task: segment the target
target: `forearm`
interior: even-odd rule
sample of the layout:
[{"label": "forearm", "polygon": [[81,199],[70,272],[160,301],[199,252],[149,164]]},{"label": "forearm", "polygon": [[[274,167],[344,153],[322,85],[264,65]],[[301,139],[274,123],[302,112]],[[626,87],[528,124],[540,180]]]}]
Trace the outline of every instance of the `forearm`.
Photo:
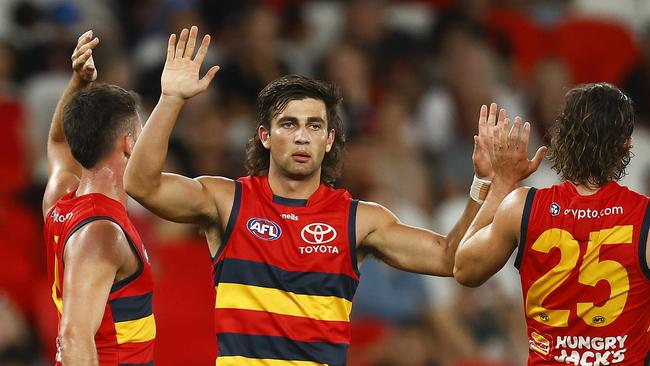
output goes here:
[{"label": "forearm", "polygon": [[65,366],[95,366],[99,365],[96,347],[94,340],[94,336],[88,331],[66,329],[61,332],[59,338],[61,355],[62,359],[62,364]]},{"label": "forearm", "polygon": [[453,275],[453,271],[456,251],[461,240],[479,211],[481,207],[478,203],[471,199],[469,199],[464,210],[462,215],[451,230],[446,236],[446,247],[444,252],[445,262],[447,263],[448,273],[449,277]]},{"label": "forearm", "polygon": [[150,116],[135,146],[126,168],[124,181],[127,192],[134,197],[141,197],[159,186],[168,150],[168,143],[178,115],[184,103],[183,99],[161,95],[160,99]]}]

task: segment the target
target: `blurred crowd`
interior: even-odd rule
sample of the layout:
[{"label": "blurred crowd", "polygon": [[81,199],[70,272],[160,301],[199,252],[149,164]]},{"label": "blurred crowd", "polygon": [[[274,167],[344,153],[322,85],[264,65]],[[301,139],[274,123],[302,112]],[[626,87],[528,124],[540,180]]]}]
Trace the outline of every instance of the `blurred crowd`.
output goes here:
[{"label": "blurred crowd", "polygon": [[[332,1],[299,0],[229,1],[199,0],[3,0],[0,4],[0,328],[0,365],[51,365],[56,335],[56,315],[47,278],[40,203],[47,175],[46,142],[51,116],[70,75],[70,56],[79,35],[91,28],[101,41],[94,55],[100,80],[137,91],[141,96],[144,121],[160,95],[160,78],[168,35],[194,24],[214,38],[206,64],[222,66],[210,90],[188,102],[180,116],[169,149],[167,171],[188,175],[221,175],[233,178],[246,174],[243,168],[245,142],[255,131],[257,93],[270,81],[289,72],[334,81],[343,90],[347,146],[344,175],[336,184],[361,199],[377,201],[394,211],[403,222],[446,233],[461,214],[473,175],[471,155],[479,108],[493,101],[533,124],[532,148],[548,143],[546,134],[561,107],[564,94],[572,85],[603,80],[620,86],[634,99],[639,116],[633,137],[634,155],[623,183],[644,194],[650,192],[650,20],[650,2],[643,0],[366,0]],[[518,274],[510,265],[479,289],[462,288],[452,279],[428,277],[401,272],[369,258],[360,270],[362,279],[353,306],[353,334],[349,366],[403,366],[520,365],[526,361],[527,345]],[[212,365],[215,349],[212,327],[214,299],[208,252],[198,228],[160,220],[132,201],[129,210],[148,247],[156,278],[155,308],[158,327],[156,365]],[[559,179],[546,163],[525,184],[536,186],[551,185]]]}]

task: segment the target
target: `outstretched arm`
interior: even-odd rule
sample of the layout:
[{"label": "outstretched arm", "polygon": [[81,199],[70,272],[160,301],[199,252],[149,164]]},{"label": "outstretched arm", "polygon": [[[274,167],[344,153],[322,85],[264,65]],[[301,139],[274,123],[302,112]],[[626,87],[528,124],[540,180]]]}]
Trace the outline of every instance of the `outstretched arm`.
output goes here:
[{"label": "outstretched arm", "polygon": [[45,217],[51,208],[58,199],[73,188],[78,183],[81,172],[81,165],[74,159],[65,138],[62,123],[64,107],[74,93],[89,86],[97,77],[97,73],[92,56],[92,51],[99,43],[99,38],[94,37],[91,30],[79,37],[77,45],[71,57],[73,73],[65,90],[58,102],[52,119],[47,146],[48,168],[48,181],[42,204],[43,216]]},{"label": "outstretched arm", "polygon": [[517,233],[520,223],[527,189],[521,188],[513,192],[521,180],[533,173],[540,165],[545,153],[546,147],[539,148],[531,161],[527,159],[530,123],[522,124],[521,118],[516,117],[511,129],[508,118],[499,122],[492,132],[491,138],[480,141],[487,146],[495,173],[494,186],[490,191],[484,204],[463,239],[456,254],[454,274],[457,281],[468,286],[478,286],[503,267],[514,250]]},{"label": "outstretched arm", "polygon": [[234,185],[231,180],[207,177],[192,179],[174,174],[162,173],[168,150],[168,143],[179,112],[186,100],[205,91],[218,71],[218,66],[212,67],[203,78],[199,78],[199,70],[207,52],[210,41],[210,35],[204,36],[197,53],[193,56],[197,38],[198,28],[194,26],[189,30],[183,29],[177,42],[175,33],[169,39],[166,60],[161,79],[162,94],[139,137],[127,166],[124,178],[125,188],[127,193],[156,214],[166,219],[178,222],[190,222],[201,223],[214,222],[218,216],[217,206],[214,201],[215,191],[228,191],[232,185],[234,193]]},{"label": "outstretched arm", "polygon": [[[409,226],[402,223],[387,209],[377,204],[361,202],[358,208],[357,232],[361,236],[357,238],[362,253],[366,251],[380,258],[388,264],[397,268],[412,272],[443,276],[453,276],[454,258],[458,244],[480,208],[480,204],[469,198],[464,212],[450,232],[446,236],[423,229]],[[483,179],[491,179],[493,175],[492,167],[487,153],[478,138],[484,136],[489,132],[488,125],[494,125],[497,118],[497,106],[493,103],[490,107],[489,114],[487,106],[482,106],[479,117],[478,135],[475,139],[475,146],[472,159],[477,177]],[[501,110],[498,117],[502,121],[505,117],[505,111]]]}]

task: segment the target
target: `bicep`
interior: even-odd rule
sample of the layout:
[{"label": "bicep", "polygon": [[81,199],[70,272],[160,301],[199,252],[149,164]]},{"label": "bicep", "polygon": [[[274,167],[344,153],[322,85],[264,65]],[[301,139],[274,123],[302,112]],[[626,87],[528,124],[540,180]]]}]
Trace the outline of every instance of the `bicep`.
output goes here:
[{"label": "bicep", "polygon": [[229,188],[233,191],[230,198],[234,195],[234,181],[225,178],[209,177],[200,177],[194,179],[171,173],[163,173],[159,185],[156,189],[142,197],[133,197],[147,208],[157,215],[165,219],[176,222],[187,223],[213,222],[219,217],[216,200],[223,196],[227,200]]},{"label": "bicep", "polygon": [[110,291],[123,260],[123,252],[120,248],[129,247],[124,234],[116,224],[108,221],[98,221],[86,225],[71,237],[66,244],[64,255],[63,311],[61,323],[61,329],[74,330],[73,334],[88,335],[94,335],[97,331],[102,320]]},{"label": "bicep", "polygon": [[447,273],[445,260],[446,242],[444,237],[431,231],[403,224],[391,212],[379,205],[364,203],[359,205],[358,221],[363,226],[362,230],[365,234],[361,241],[361,247],[393,267],[406,271],[427,274],[443,275]]}]

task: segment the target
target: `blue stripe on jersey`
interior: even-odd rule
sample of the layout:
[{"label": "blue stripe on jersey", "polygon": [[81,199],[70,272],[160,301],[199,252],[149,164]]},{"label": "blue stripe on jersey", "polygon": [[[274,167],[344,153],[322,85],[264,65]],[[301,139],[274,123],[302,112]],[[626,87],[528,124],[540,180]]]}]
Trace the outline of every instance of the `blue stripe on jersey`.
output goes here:
[{"label": "blue stripe on jersey", "polygon": [[298,294],[324,296],[334,296],[352,301],[352,300],[359,281],[343,274],[336,274],[316,272],[291,272],[266,263],[230,258],[226,258],[217,264],[214,274],[214,283],[215,287],[220,283],[233,283],[277,289]]},{"label": "blue stripe on jersey", "polygon": [[332,366],[345,365],[348,346],[347,344],[336,344],[320,342],[301,342],[278,336],[269,336],[253,335],[234,333],[221,333],[217,334],[218,344],[219,356],[241,356],[251,358],[303,361],[311,361]]},{"label": "blue stripe on jersey", "polygon": [[108,301],[115,322],[120,322],[140,319],[148,316],[152,314],[152,291],[144,295],[123,297]]}]

